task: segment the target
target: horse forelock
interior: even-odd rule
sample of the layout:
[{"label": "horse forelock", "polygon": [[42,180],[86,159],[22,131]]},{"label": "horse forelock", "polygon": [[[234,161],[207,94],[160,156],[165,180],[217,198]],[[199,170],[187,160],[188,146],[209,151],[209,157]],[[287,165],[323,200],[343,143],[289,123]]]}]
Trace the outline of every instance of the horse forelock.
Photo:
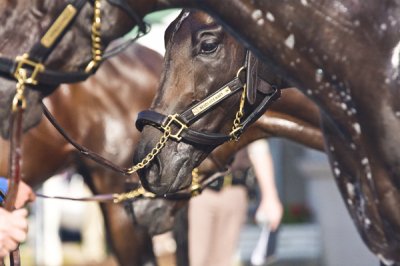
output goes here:
[{"label": "horse forelock", "polygon": [[174,34],[179,30],[181,26],[185,19],[189,16],[190,12],[190,10],[183,10],[183,11],[180,16],[179,20],[177,20],[177,21],[174,28],[173,33]]},{"label": "horse forelock", "polygon": [[179,15],[167,28],[165,32],[164,38],[165,46],[167,47],[169,43],[173,40],[176,33],[181,27],[184,21],[189,15],[191,11],[187,9],[183,9],[181,13]]}]

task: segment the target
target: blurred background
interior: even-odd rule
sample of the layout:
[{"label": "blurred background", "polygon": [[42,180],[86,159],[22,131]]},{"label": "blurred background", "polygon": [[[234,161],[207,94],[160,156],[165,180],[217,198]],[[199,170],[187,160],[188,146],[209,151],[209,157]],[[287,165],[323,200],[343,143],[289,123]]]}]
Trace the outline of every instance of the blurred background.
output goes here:
[{"label": "blurred background", "polygon": [[[378,261],[362,242],[352,222],[340,196],[329,167],[325,154],[305,148],[286,140],[270,138],[269,143],[273,158],[280,197],[284,205],[284,218],[276,237],[275,259],[267,265],[322,266],[378,266]],[[23,265],[117,265],[108,248],[104,234],[104,224],[97,204],[91,203],[68,202],[38,199],[31,208],[30,239],[23,245],[21,250]],[[247,221],[242,230],[235,260],[235,265],[251,265],[250,259],[261,233],[261,229],[254,221],[254,213],[259,201],[259,192],[255,183],[249,192],[250,201]],[[90,195],[90,192],[83,182],[81,177],[73,173],[64,173],[47,181],[40,189],[42,193],[75,196]],[[166,26],[179,14],[179,10],[170,10],[152,14],[144,19],[152,25],[152,31],[138,42],[164,54],[164,31]],[[170,266],[175,265],[175,254],[176,246],[170,232],[153,238],[155,249],[160,265]]]}]

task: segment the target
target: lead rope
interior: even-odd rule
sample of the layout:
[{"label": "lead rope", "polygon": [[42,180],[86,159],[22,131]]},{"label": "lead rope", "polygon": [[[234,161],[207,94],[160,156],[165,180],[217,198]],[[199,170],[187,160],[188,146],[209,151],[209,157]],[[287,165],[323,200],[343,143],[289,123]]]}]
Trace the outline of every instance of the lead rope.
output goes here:
[{"label": "lead rope", "polygon": [[[4,206],[6,210],[11,211],[15,208],[15,203],[17,196],[19,183],[21,179],[22,158],[21,142],[22,144],[22,124],[23,114],[26,108],[26,101],[24,93],[26,84],[30,84],[35,81],[31,78],[27,78],[27,74],[25,69],[19,68],[14,75],[17,80],[16,89],[16,93],[13,99],[12,106],[12,110],[10,126],[10,145],[9,168],[8,172],[9,178],[9,190],[6,197]],[[10,266],[20,266],[21,264],[19,245],[15,250],[10,253]],[[5,265],[3,260],[1,260],[0,265]]]},{"label": "lead rope", "polygon": [[[147,191],[139,184],[139,187],[135,189],[125,193],[121,193],[107,194],[97,195],[90,197],[75,198],[59,196],[50,196],[36,193],[37,198],[38,197],[50,199],[69,200],[76,201],[93,201],[107,203],[105,202],[121,203],[127,201],[131,201],[138,198],[155,198],[159,197],[155,194]],[[188,198],[199,195],[204,187],[208,185],[217,178],[222,173],[216,173],[219,175],[213,175],[202,184],[200,178],[198,171],[198,167],[192,170],[192,183],[187,194],[191,196],[186,197]],[[163,197],[168,199],[168,196]]]}]

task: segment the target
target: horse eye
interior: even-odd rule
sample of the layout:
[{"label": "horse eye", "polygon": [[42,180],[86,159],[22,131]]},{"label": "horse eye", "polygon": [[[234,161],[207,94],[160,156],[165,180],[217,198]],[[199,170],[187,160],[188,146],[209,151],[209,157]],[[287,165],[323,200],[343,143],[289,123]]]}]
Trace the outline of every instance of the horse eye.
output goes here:
[{"label": "horse eye", "polygon": [[205,54],[210,54],[216,51],[218,47],[218,43],[214,40],[212,41],[206,41],[202,43],[201,44],[200,53]]}]

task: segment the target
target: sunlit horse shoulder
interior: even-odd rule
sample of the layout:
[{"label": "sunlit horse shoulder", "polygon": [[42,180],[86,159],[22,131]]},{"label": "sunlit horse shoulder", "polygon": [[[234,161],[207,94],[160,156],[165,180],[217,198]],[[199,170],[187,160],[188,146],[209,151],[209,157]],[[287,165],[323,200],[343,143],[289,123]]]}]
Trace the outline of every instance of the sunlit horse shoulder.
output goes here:
[{"label": "sunlit horse shoulder", "polygon": [[[273,62],[272,69],[285,76],[312,98],[322,109],[322,121],[331,162],[341,192],[352,217],[363,239],[371,250],[380,258],[382,262],[389,265],[395,261],[400,261],[398,256],[400,225],[397,214],[398,190],[396,184],[396,163],[398,156],[396,129],[398,123],[395,98],[399,84],[398,65],[400,33],[393,26],[398,24],[399,4],[395,0],[389,9],[385,4],[369,2],[369,5],[343,3],[342,9],[326,4],[305,1],[293,3],[283,8],[281,4],[269,1],[247,3],[255,8],[245,10],[238,8],[238,12],[231,15],[226,13],[227,7],[225,2],[207,6],[243,38],[269,63]],[[215,73],[222,73],[213,69],[221,57],[228,65],[232,65],[229,60],[224,58],[225,41],[220,37],[218,28],[210,18],[194,21],[193,16],[185,19],[183,15],[175,25],[181,29],[167,36],[167,41],[174,39],[175,44],[170,45],[181,50],[193,48],[194,53],[185,55],[193,57],[186,62],[185,69],[179,69],[180,62],[172,62],[166,72],[183,71],[185,79],[177,80],[170,76],[164,79],[162,85],[169,87],[169,83],[193,89],[192,83],[201,89],[199,80],[213,81]],[[182,143],[176,145],[168,143],[166,147],[186,152],[192,163],[180,156],[165,158],[161,156],[157,164],[168,164],[168,172],[164,166],[152,173],[148,170],[146,180],[154,190],[167,187],[174,189],[187,184],[183,179],[167,182],[166,176],[179,170],[179,176],[183,177],[186,166],[194,166],[201,160],[204,152],[192,146]],[[182,110],[183,102],[175,98],[175,103],[169,105],[160,103],[163,99],[168,101],[168,89],[162,89],[157,103],[152,106],[167,114]],[[207,65],[210,74],[205,77],[203,71],[199,77],[192,74],[191,66],[201,69],[197,64]],[[214,47],[217,52],[207,57],[198,53],[199,49]],[[224,68],[226,82],[235,74],[228,68]],[[186,34],[194,39],[193,45],[186,41],[182,34]],[[155,143],[142,144],[142,149],[146,149]],[[190,104],[190,96],[180,93],[185,99]],[[380,27],[373,27],[375,21],[381,21]],[[365,34],[364,29],[371,29],[371,34]],[[200,29],[199,24],[212,26]],[[191,78],[195,79],[189,84],[183,84]],[[234,5],[239,5],[242,1],[233,1]],[[205,86],[204,93],[211,87]],[[279,28],[279,24],[288,26]],[[377,14],[373,16],[364,14]]]},{"label": "sunlit horse shoulder", "polygon": [[[71,85],[63,85],[44,101],[46,105],[66,132],[76,141],[121,166],[129,166],[139,134],[135,127],[133,122],[140,110],[149,106],[158,84],[162,66],[162,58],[158,53],[139,45],[134,45],[123,53],[105,62],[101,69],[91,78],[85,82]],[[38,126],[28,131],[24,139],[23,148],[23,180],[35,188],[49,177],[66,169],[72,168],[83,176],[94,194],[120,193],[125,192],[125,176],[110,170],[80,155],[78,151],[64,139],[47,119],[43,118]],[[109,240],[114,253],[120,265],[142,265],[151,261],[155,263],[151,240],[148,232],[140,227],[134,227],[132,220],[122,204],[101,204]],[[0,175],[7,176],[8,142],[0,139]]]}]

